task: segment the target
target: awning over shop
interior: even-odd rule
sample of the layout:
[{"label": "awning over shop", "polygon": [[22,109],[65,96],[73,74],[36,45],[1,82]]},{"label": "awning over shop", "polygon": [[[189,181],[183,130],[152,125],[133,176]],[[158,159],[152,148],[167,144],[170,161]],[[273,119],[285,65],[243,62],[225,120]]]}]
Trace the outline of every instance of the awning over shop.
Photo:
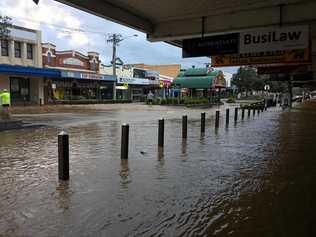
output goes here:
[{"label": "awning over shop", "polygon": [[206,89],[211,88],[213,80],[214,77],[208,76],[205,76],[201,77],[179,77],[174,80],[173,83],[174,84],[182,88],[197,89]]},{"label": "awning over shop", "polygon": [[222,71],[218,71],[214,70],[211,68],[189,68],[191,69],[184,70],[180,72],[178,76],[173,82],[174,85],[181,88],[196,89],[225,88],[226,86],[226,82],[224,73]]},{"label": "awning over shop", "polygon": [[50,69],[42,68],[30,67],[14,65],[0,64],[0,73],[10,74],[17,75],[32,76],[37,77],[41,77],[60,78],[61,76],[61,74],[59,70]]}]

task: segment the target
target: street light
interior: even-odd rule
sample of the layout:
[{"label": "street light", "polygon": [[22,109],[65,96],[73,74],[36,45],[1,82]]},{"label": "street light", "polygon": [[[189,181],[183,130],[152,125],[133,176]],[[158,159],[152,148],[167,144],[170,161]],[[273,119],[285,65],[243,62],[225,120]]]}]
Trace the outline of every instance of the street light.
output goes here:
[{"label": "street light", "polygon": [[[136,34],[128,36],[127,36],[123,38],[121,34],[111,34],[107,40],[108,43],[112,43],[113,47],[112,60],[113,72],[113,76],[116,76],[116,58],[117,60],[116,53],[116,46],[119,46],[119,43],[128,38],[134,37],[138,37],[138,35]],[[116,100],[116,82],[114,83],[113,94],[114,100]]]}]

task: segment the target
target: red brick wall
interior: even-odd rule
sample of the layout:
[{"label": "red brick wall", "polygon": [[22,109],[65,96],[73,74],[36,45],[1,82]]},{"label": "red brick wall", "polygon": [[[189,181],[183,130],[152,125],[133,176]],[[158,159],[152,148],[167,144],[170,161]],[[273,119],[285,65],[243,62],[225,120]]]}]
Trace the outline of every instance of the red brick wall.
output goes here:
[{"label": "red brick wall", "polygon": [[[57,67],[61,67],[77,69],[91,70],[93,69],[92,66],[87,58],[83,57],[76,53],[75,52],[74,56],[72,52],[67,53],[63,53],[61,54],[57,51],[56,53],[55,50],[51,50],[52,52],[56,57],[51,57],[51,62],[49,65],[48,60],[46,54],[48,50],[49,49],[43,48],[43,65],[46,66]],[[78,60],[81,62],[81,66],[77,65],[68,64],[64,64],[64,60],[69,58],[69,59],[73,58]],[[97,56],[96,60],[97,59],[95,71],[97,71],[99,70],[100,62]],[[91,57],[90,57],[91,59],[93,58]]]}]

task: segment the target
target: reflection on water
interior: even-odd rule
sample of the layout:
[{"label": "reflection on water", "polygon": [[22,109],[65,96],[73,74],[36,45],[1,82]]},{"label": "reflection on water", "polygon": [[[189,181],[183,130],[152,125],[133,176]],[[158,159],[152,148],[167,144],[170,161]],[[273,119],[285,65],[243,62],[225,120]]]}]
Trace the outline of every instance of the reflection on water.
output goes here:
[{"label": "reflection on water", "polygon": [[164,160],[164,148],[162,147],[158,147],[158,162],[159,160],[161,164]]},{"label": "reflection on water", "polygon": [[[200,111],[185,111],[188,116],[188,139],[181,140],[181,117],[184,112],[172,108],[165,116],[165,145],[163,149],[157,147],[157,118],[161,117],[161,111],[138,111],[126,113],[102,113],[75,119],[73,124],[70,117],[53,120],[49,117],[49,122],[58,127],[53,127],[5,132],[1,132],[0,155],[0,236],[182,236],[316,236],[315,227],[316,193],[315,189],[316,175],[316,105],[310,103],[287,111],[273,109],[254,117],[233,123],[226,128],[222,118],[219,129],[214,128],[214,111],[207,112],[206,131],[203,137],[200,133]],[[60,183],[57,179],[57,135],[61,125],[66,127],[70,135],[70,181]],[[130,149],[129,160],[120,160],[120,124],[127,121],[130,123]],[[48,118],[40,117],[44,121]]]}]

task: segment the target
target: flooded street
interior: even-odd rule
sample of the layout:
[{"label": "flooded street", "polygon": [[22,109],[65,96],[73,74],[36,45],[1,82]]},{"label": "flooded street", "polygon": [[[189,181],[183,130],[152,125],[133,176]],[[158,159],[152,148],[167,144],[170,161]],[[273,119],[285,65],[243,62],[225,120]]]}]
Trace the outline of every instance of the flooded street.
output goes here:
[{"label": "flooded street", "polygon": [[[242,121],[240,112],[238,123],[233,123],[233,106],[230,112],[231,118],[229,127],[225,127],[224,106],[221,107],[221,123],[217,132],[214,128],[215,109],[184,109],[180,107],[151,107],[143,105],[126,105],[112,109],[106,109],[108,105],[100,105],[90,112],[76,111],[57,113],[27,114],[20,113],[14,116],[25,121],[41,123],[47,126],[38,128],[1,132],[0,155],[0,237],[17,236],[104,236],[108,237],[133,236],[277,236],[316,236],[316,102],[297,106],[290,111],[273,108],[259,115],[247,117]],[[70,134],[70,182],[58,182],[57,149],[57,135],[63,128]],[[130,123],[130,143],[128,164],[120,161],[121,123]],[[157,148],[157,124],[160,117],[165,117],[165,148],[162,154]],[[181,116],[188,114],[188,139],[184,142],[181,137]],[[200,112],[207,112],[206,133],[204,137],[200,136]]]}]

